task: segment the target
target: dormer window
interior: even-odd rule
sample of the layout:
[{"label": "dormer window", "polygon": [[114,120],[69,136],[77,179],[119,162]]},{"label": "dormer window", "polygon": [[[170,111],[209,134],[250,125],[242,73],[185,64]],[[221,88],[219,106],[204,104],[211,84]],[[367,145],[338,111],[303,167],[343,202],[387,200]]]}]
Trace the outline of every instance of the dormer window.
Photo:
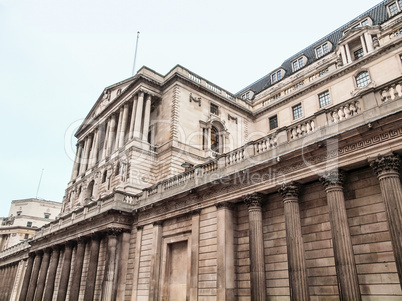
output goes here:
[{"label": "dormer window", "polygon": [[399,1],[395,1],[388,5],[388,10],[390,17],[391,17],[397,14],[401,11],[402,7],[402,0],[397,0]]},{"label": "dormer window", "polygon": [[304,67],[304,57],[301,57],[296,60],[292,62],[293,71],[295,72],[303,67]]},{"label": "dormer window", "polygon": [[274,83],[282,79],[282,70],[277,70],[279,71],[275,71],[271,76],[271,80],[273,84]]},{"label": "dormer window", "polygon": [[251,92],[249,91],[247,92],[242,95],[242,99],[244,100],[251,99]]},{"label": "dormer window", "polygon": [[323,56],[328,53],[329,53],[330,50],[329,43],[327,42],[314,49],[316,50],[316,54],[317,58],[319,58]]}]

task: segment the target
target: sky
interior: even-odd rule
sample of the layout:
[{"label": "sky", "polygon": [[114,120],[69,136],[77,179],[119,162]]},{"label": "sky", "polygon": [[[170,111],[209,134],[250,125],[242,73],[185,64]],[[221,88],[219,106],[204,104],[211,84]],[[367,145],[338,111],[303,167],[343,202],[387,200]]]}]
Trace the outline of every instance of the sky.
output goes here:
[{"label": "sky", "polygon": [[178,63],[230,92],[235,93],[281,65],[285,60],[380,2],[379,0],[329,1],[317,0],[289,1],[164,0],[117,0],[113,1],[95,0],[80,1],[38,0],[0,0],[0,131],[2,135],[0,151],[0,216],[8,216],[11,200],[35,197],[61,202],[71,176],[76,141],[74,133],[105,87],[130,77],[132,73],[137,32],[140,31],[136,69],[146,66],[164,75]]}]

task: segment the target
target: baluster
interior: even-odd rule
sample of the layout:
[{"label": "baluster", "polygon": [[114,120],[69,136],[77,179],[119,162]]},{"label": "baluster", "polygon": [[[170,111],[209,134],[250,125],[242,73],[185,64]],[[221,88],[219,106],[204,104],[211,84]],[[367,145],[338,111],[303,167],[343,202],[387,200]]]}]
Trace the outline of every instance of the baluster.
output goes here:
[{"label": "baluster", "polygon": [[341,121],[345,119],[345,115],[343,109],[343,107],[340,107],[338,110],[339,120]]},{"label": "baluster", "polygon": [[349,118],[351,114],[351,112],[349,108],[350,105],[351,104],[347,105],[344,107],[345,119]]},{"label": "baluster", "polygon": [[332,116],[335,123],[337,123],[339,120],[339,116],[337,110],[335,110],[334,112],[333,110]]}]

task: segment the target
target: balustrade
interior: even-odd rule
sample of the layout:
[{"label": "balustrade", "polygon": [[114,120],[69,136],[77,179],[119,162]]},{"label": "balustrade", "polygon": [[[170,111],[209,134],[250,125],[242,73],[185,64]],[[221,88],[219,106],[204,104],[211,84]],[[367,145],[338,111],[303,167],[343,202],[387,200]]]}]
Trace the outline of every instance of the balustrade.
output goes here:
[{"label": "balustrade", "polygon": [[315,118],[304,121],[293,126],[288,129],[288,139],[289,141],[297,139],[307,135],[315,131]]},{"label": "balustrade", "polygon": [[391,85],[382,89],[381,94],[381,99],[382,103],[384,103],[388,101],[394,100],[401,97],[402,95],[402,82],[399,83]]},{"label": "balustrade", "polygon": [[339,122],[357,115],[361,112],[361,108],[360,101],[358,100],[354,100],[333,108],[327,111],[327,119],[329,124],[331,124]]}]

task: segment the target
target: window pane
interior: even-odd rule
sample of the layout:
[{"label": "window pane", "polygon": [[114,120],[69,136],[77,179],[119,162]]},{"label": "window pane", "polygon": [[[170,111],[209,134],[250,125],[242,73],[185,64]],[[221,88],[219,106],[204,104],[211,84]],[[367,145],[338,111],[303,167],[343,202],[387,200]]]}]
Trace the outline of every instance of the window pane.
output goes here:
[{"label": "window pane", "polygon": [[219,152],[219,139],[218,130],[214,127],[212,127],[211,130],[211,150],[216,151],[214,152]]},{"label": "window pane", "polygon": [[299,104],[297,105],[292,108],[293,110],[293,118],[294,120],[302,117],[302,108],[301,104]]},{"label": "window pane", "polygon": [[317,56],[318,58],[322,56],[323,55],[322,48],[320,47],[316,49],[317,53]]},{"label": "window pane", "polygon": [[323,107],[329,105],[331,103],[329,91],[326,91],[320,94],[319,95],[319,101],[320,107]]},{"label": "window pane", "polygon": [[297,61],[299,62],[299,66],[300,68],[304,66],[304,62],[303,58],[301,58]]},{"label": "window pane", "polygon": [[395,2],[389,6],[389,8],[391,16],[392,16],[398,13],[398,8],[396,2]]},{"label": "window pane", "polygon": [[215,106],[217,105],[211,103],[210,108],[210,112],[213,114],[218,115],[218,106]]},{"label": "window pane", "polygon": [[363,49],[361,48],[355,51],[354,52],[354,56],[355,60],[357,60],[363,57],[364,55]]},{"label": "window pane", "polygon": [[294,61],[293,64],[293,70],[296,71],[299,69],[299,65],[297,61]]},{"label": "window pane", "polygon": [[280,80],[281,78],[281,71],[277,71],[277,79]]},{"label": "window pane", "polygon": [[274,117],[269,118],[269,122],[270,130],[272,130],[278,127],[278,123],[277,116],[272,116]]},{"label": "window pane", "polygon": [[323,44],[322,48],[323,46],[323,50],[324,54],[328,53],[329,52],[329,48],[327,43]]},{"label": "window pane", "polygon": [[272,82],[276,82],[277,81],[276,74],[275,72],[272,76]]},{"label": "window pane", "polygon": [[359,88],[360,88],[364,87],[368,85],[370,81],[369,75],[367,71],[365,71],[360,73],[359,73],[356,78],[356,83]]}]

